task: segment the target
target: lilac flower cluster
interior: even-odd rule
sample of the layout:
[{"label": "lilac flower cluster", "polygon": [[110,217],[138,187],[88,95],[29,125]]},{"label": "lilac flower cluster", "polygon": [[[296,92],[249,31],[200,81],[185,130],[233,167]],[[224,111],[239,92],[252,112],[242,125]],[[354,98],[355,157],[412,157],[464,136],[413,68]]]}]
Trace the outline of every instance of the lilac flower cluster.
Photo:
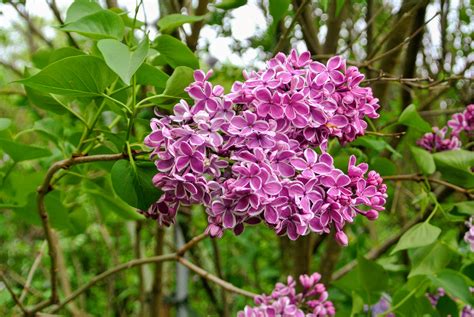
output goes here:
[{"label": "lilac flower cluster", "polygon": [[298,278],[303,290],[299,293],[296,293],[296,281],[290,276],[288,277],[287,284],[277,283],[274,289],[270,295],[262,295],[255,297],[254,301],[257,306],[255,307],[246,306],[244,310],[238,313],[237,317],[265,317],[269,316],[296,317],[301,317],[305,316],[312,317],[335,316],[335,309],[331,301],[327,301],[328,295],[324,284],[320,283],[321,275],[318,273],[314,273],[310,276],[306,275],[302,275]]},{"label": "lilac flower cluster", "polygon": [[474,138],[474,104],[472,104],[467,106],[463,112],[454,114],[447,124],[447,126],[440,129],[437,127],[433,127],[433,132],[427,133],[416,142],[419,146],[433,153],[450,150],[460,149],[462,144],[460,137],[462,132],[465,132],[467,139],[470,140]]},{"label": "lilac flower cluster", "polygon": [[364,304],[364,312],[366,313],[370,313],[370,316],[374,317],[381,316],[383,313],[383,316],[390,317],[395,317],[395,314],[390,312],[385,314],[384,313],[388,311],[390,308],[391,303],[391,299],[390,296],[384,293],[380,298],[378,302],[370,306],[366,304],[365,306]]},{"label": "lilac flower cluster", "polygon": [[173,115],[151,119],[152,132],[145,138],[145,144],[153,148],[152,157],[156,159],[157,174],[152,181],[165,194],[143,214],[166,226],[174,223],[179,204],[204,204],[208,217],[208,234],[220,237],[225,229],[232,229],[236,235],[243,231],[244,223],[253,224],[263,221],[279,235],[287,235],[293,240],[312,231],[321,234],[336,230],[336,240],[344,246],[349,242],[343,230],[345,222],[351,222],[358,213],[372,220],[383,210],[386,199],[386,186],[377,172],[368,170],[368,164],[356,164],[356,157],[350,157],[347,174],[334,167],[333,159],[326,149],[329,137],[336,137],[343,143],[352,141],[368,127],[363,117],[377,118],[378,100],[372,96],[372,89],[358,86],[364,77],[355,67],[347,67],[342,57],[333,57],[325,65],[311,60],[308,51],[299,55],[293,50],[288,57],[281,53],[267,62],[267,68],[259,72],[245,73],[245,82],[235,82],[230,93],[225,95],[222,86],[213,86],[208,80],[212,72],[195,71],[195,81],[186,90],[195,103],[191,106],[183,100],[175,106]]}]

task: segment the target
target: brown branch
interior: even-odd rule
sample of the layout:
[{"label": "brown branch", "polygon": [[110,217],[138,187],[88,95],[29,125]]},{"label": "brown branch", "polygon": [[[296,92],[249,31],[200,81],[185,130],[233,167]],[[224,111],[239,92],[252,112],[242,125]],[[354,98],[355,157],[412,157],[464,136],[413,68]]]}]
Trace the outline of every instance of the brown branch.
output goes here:
[{"label": "brown branch", "polygon": [[401,181],[410,181],[421,182],[425,181],[425,179],[432,183],[435,183],[449,188],[464,194],[470,197],[470,198],[474,198],[474,193],[472,193],[467,189],[458,186],[443,180],[432,177],[427,177],[417,174],[408,174],[404,175],[400,175],[384,176],[384,180]]},{"label": "brown branch", "polygon": [[439,12],[438,12],[434,15],[420,27],[414,32],[404,40],[397,45],[388,50],[381,54],[372,58],[364,63],[368,65],[385,57],[389,55],[390,55],[398,50],[403,46],[408,43],[419,33],[423,30],[425,26],[429,23],[438,15],[439,15]]},{"label": "brown branch", "polygon": [[252,298],[258,295],[257,294],[235,287],[234,285],[228,282],[223,280],[212,274],[195,265],[189,261],[182,257],[178,256],[178,261],[192,271],[201,276],[213,282],[221,287],[226,290],[237,294]]},{"label": "brown branch", "polygon": [[337,8],[340,1],[331,1],[328,10],[328,19],[326,23],[327,29],[328,29],[324,45],[323,46],[323,53],[328,54],[332,54],[336,53],[337,49],[339,35],[342,24],[345,18],[346,13],[349,2],[348,0],[344,0],[344,1],[338,15]]},{"label": "brown branch", "polygon": [[[185,38],[188,46],[193,51],[195,51],[197,46],[198,41],[200,32],[202,28],[204,25],[204,21],[201,20],[196,22],[191,25],[191,34]],[[209,1],[210,0],[199,0],[198,4],[194,13],[197,16],[201,16],[207,13],[208,9],[207,8]]]},{"label": "brown branch", "polygon": [[273,51],[273,55],[275,55],[282,50],[290,34],[296,25],[297,21],[299,17],[303,12],[306,5],[308,4],[309,0],[303,0],[303,1],[299,6],[293,17],[293,18],[289,26],[284,32],[277,43]]},{"label": "brown branch", "polygon": [[[142,265],[137,268],[138,269],[139,287],[139,301],[140,305],[139,310],[139,316],[143,316],[144,309],[145,303],[146,298],[145,293],[144,274]],[[135,231],[135,241],[134,246],[135,258],[137,259],[141,259],[142,257],[141,246],[141,238],[142,222],[139,220],[134,223],[136,224]]]},{"label": "brown branch", "polygon": [[[53,308],[51,312],[56,312],[63,307],[69,302],[99,282],[110,276],[118,273],[124,270],[130,269],[134,267],[152,263],[157,263],[169,261],[176,261],[180,258],[180,254],[182,254],[207,237],[207,234],[201,234],[193,239],[180,249],[177,252],[163,255],[145,258],[131,260],[131,261],[121,264],[102,273],[96,276],[84,285],[79,288]],[[244,291],[239,289],[237,290]]]},{"label": "brown branch", "polygon": [[28,26],[31,32],[39,38],[51,48],[53,48],[54,47],[51,41],[46,38],[40,30],[36,27],[28,14],[23,10],[19,8],[17,3],[16,3],[12,1],[8,2],[10,3],[20,16],[24,19]]},{"label": "brown branch", "polygon": [[[64,20],[62,19],[61,14],[57,6],[56,1],[57,0],[51,0],[47,1],[48,5],[59,23],[62,25],[64,24]],[[69,44],[73,46],[78,49],[80,49],[79,45],[73,37],[71,33],[67,32],[66,33],[66,34],[68,38]]]},{"label": "brown branch", "polygon": [[[151,315],[156,316],[160,316],[160,309],[162,306],[162,300],[163,290],[162,292],[163,284],[163,263],[157,262],[154,268],[154,275],[152,288],[151,295]],[[154,252],[155,256],[160,256],[163,254],[164,240],[164,229],[157,224],[154,237],[155,237],[155,245]]]},{"label": "brown branch", "polygon": [[29,292],[33,277],[38,267],[41,262],[45,247],[46,247],[46,241],[44,241],[41,245],[40,250],[34,261],[32,266],[29,271],[23,290],[20,296],[19,301],[22,302],[27,294]]},{"label": "brown branch", "polygon": [[316,26],[315,19],[312,6],[310,2],[306,0],[292,0],[294,10],[302,10],[302,12],[294,15],[298,17],[298,21],[302,29],[303,37],[309,52],[313,55],[320,51],[320,47],[319,42],[317,37],[318,31]]},{"label": "brown branch", "polygon": [[115,161],[129,156],[123,153],[119,153],[117,154],[109,154],[89,156],[78,156],[56,162],[49,168],[42,183],[38,189],[37,204],[38,210],[42,224],[43,230],[46,236],[46,240],[48,244],[48,252],[51,259],[50,277],[51,287],[51,295],[50,299],[34,307],[31,311],[32,314],[49,305],[58,301],[57,283],[58,261],[57,255],[58,253],[58,247],[53,237],[53,231],[48,220],[48,214],[46,210],[44,201],[46,194],[52,190],[51,181],[54,175],[60,170],[69,168],[74,165],[93,162],[104,161]]},{"label": "brown branch", "polygon": [[8,283],[5,277],[3,272],[0,272],[0,278],[13,299],[15,303],[20,309],[22,312],[26,314],[27,312],[27,311],[21,302],[16,295],[13,290]]},{"label": "brown branch", "polygon": [[[382,245],[368,252],[366,258],[369,260],[374,260],[378,258],[386,252],[392,246],[396,244],[402,235],[406,232],[412,227],[423,219],[423,215],[419,214],[414,219],[401,228],[399,232],[385,241]],[[352,270],[357,264],[357,260],[353,260],[347,264],[340,269],[333,273],[331,277],[332,281],[334,281],[340,278]]]},{"label": "brown branch", "polygon": [[[224,277],[222,269],[221,257],[219,247],[216,240],[215,239],[211,239],[212,249],[213,247],[214,259],[214,263],[217,275],[220,279],[224,279]],[[227,296],[227,292],[223,289],[222,290],[221,296],[223,307],[223,317],[228,317],[229,315],[229,308]]]}]

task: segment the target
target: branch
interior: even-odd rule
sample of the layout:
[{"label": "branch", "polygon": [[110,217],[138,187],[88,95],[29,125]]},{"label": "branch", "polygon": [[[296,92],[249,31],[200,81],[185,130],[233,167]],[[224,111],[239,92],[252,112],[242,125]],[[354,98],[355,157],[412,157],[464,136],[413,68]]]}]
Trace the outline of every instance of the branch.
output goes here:
[{"label": "branch", "polygon": [[417,174],[407,174],[405,175],[400,175],[386,176],[382,177],[386,180],[401,181],[410,181],[421,182],[425,181],[425,179],[432,183],[436,183],[442,185],[459,192],[464,194],[471,198],[474,198],[474,193],[472,193],[467,189],[458,186],[443,180],[431,177],[427,177]]},{"label": "branch", "polygon": [[182,257],[178,256],[178,261],[185,266],[197,274],[215,283],[220,286],[224,289],[231,292],[248,297],[253,298],[258,295],[257,294],[235,287],[234,285],[228,282],[223,280],[212,274],[195,265],[189,261]]},{"label": "branch", "polygon": [[[62,25],[64,24],[64,20],[62,18],[59,10],[56,3],[56,0],[49,0],[51,1],[47,1],[48,5],[52,11],[58,22]],[[69,32],[66,32],[66,34],[68,38],[69,43],[73,46],[78,49],[80,49],[79,45],[78,44]]]},{"label": "branch", "polygon": [[[41,185],[37,190],[38,194],[37,199],[37,204],[38,210],[48,245],[48,252],[51,259],[50,277],[51,289],[51,295],[50,299],[34,307],[31,312],[33,314],[38,311],[47,306],[58,301],[57,283],[58,261],[57,255],[58,253],[58,247],[54,238],[53,237],[53,231],[48,220],[48,214],[46,210],[44,201],[46,194],[52,190],[51,181],[56,172],[63,169],[67,169],[74,165],[100,161],[115,161],[129,156],[124,153],[119,153],[117,154],[109,154],[89,156],[82,156],[72,157],[55,163],[49,168]],[[137,155],[140,153],[134,153]]]},{"label": "branch", "polygon": [[4,61],[0,60],[0,65],[10,70],[14,73],[20,77],[23,77],[23,73],[16,67],[14,65]]},{"label": "branch", "polygon": [[27,312],[27,311],[16,295],[13,290],[8,283],[3,273],[4,272],[0,272],[0,277],[7,290],[10,294],[16,304],[20,309],[22,312],[26,314]]},{"label": "branch", "polygon": [[320,51],[320,47],[319,42],[317,37],[318,31],[316,24],[312,6],[309,1],[301,0],[293,0],[293,7],[296,11],[296,8],[302,8],[303,12],[298,15],[298,19],[303,33],[303,37],[308,49],[312,55],[316,54]]},{"label": "branch", "polygon": [[12,1],[9,2],[17,12],[26,22],[31,32],[37,36],[45,43],[51,48],[53,48],[54,47],[51,41],[47,39],[39,29],[35,26],[30,17],[28,14],[18,7],[18,4]]},{"label": "branch", "polygon": [[[374,260],[378,258],[386,252],[392,246],[397,243],[401,236],[406,232],[412,227],[423,219],[423,215],[418,214],[415,219],[403,226],[401,230],[395,235],[385,241],[382,245],[377,248],[373,249],[367,254],[366,258],[370,260]],[[333,281],[337,280],[346,274],[354,268],[357,264],[357,260],[353,260],[347,264],[340,269],[333,273],[331,277]]]},{"label": "branch", "polygon": [[398,50],[403,46],[412,40],[417,34],[423,30],[426,25],[430,23],[433,19],[439,15],[439,12],[433,15],[433,16],[414,32],[408,37],[400,43],[394,47],[375,57],[363,63],[368,65],[389,55]]},{"label": "branch", "polygon": [[40,250],[37,255],[33,264],[29,272],[22,292],[19,299],[22,303],[30,288],[33,277],[38,267],[41,262],[42,257],[44,253],[44,250],[46,246],[46,241],[44,241],[41,245]]},{"label": "branch", "polygon": [[94,277],[90,281],[79,288],[53,308],[51,312],[56,312],[63,307],[69,302],[99,282],[110,276],[115,274],[121,271],[145,264],[165,262],[168,261],[176,261],[180,258],[180,254],[182,254],[207,237],[207,234],[204,233],[194,238],[176,252],[174,253],[146,258],[136,259],[130,261],[119,265],[104,272]]},{"label": "branch", "polygon": [[292,31],[296,25],[298,17],[302,14],[306,5],[308,4],[309,0],[303,0],[303,1],[296,11],[290,24],[283,34],[280,38],[273,52],[273,55],[275,55],[280,51],[282,50],[287,40],[289,35]]}]

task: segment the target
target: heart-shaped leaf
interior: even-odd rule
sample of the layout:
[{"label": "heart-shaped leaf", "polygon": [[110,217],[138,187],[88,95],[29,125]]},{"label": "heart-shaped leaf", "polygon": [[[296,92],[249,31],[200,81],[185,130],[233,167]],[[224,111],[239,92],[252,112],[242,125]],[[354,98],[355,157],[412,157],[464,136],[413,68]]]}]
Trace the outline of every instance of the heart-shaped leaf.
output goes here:
[{"label": "heart-shaped leaf", "polygon": [[119,41],[112,39],[108,39],[100,40],[97,45],[102,54],[107,65],[129,86],[132,77],[142,64],[144,61],[147,55],[149,47],[148,39],[146,37],[134,51],[130,51],[129,47]]},{"label": "heart-shaped leaf", "polygon": [[84,16],[72,22],[64,24],[61,29],[66,32],[75,32],[82,35],[96,40],[110,38],[120,40],[123,38],[124,30],[125,30],[123,20],[114,12],[106,10],[101,10],[89,15]]},{"label": "heart-shaped leaf", "polygon": [[108,85],[109,86],[116,77],[113,73],[107,66],[103,60],[97,57],[84,55],[85,56],[75,56],[62,59],[49,65],[38,73],[28,78],[18,81],[25,85],[41,91],[45,93],[78,97],[87,97],[100,96]]},{"label": "heart-shaped leaf", "polygon": [[195,69],[199,68],[199,62],[197,58],[189,48],[183,43],[179,40],[169,35],[160,35],[155,41],[155,47],[158,52],[164,57],[166,61],[171,67],[175,68],[179,66],[186,66]]},{"label": "heart-shaped leaf", "polygon": [[153,175],[156,174],[156,169],[153,163],[144,164],[144,163],[135,162],[135,166],[131,164],[129,160],[118,160],[113,166],[111,172],[112,183],[115,192],[121,199],[131,206],[143,210],[147,210],[151,204],[158,200],[161,194],[159,190],[155,188],[152,182]]},{"label": "heart-shaped leaf", "polygon": [[425,222],[414,225],[411,229],[404,233],[391,253],[391,255],[401,250],[409,249],[414,248],[425,246],[431,244],[436,241],[441,232],[441,229],[426,222]]}]

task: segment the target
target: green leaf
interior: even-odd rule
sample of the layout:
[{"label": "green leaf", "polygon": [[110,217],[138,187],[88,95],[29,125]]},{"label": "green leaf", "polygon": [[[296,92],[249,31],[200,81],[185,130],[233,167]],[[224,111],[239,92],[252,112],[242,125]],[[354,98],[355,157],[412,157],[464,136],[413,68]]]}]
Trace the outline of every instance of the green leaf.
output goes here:
[{"label": "green leaf", "polygon": [[119,15],[111,11],[105,10],[101,10],[89,15],[84,16],[72,22],[64,24],[61,29],[67,32],[75,32],[82,35],[96,40],[103,39],[108,39],[106,38],[121,40],[124,34],[124,24]]},{"label": "green leaf", "polygon": [[215,5],[215,7],[220,9],[227,10],[237,8],[246,4],[247,2],[247,0],[222,0],[221,2]]},{"label": "green leaf", "polygon": [[137,84],[144,85],[150,85],[154,86],[158,88],[164,88],[170,76],[158,68],[144,62],[137,71],[136,76]]},{"label": "green leaf", "polygon": [[97,57],[84,55],[86,56],[75,56],[66,58],[49,65],[38,73],[28,78],[18,81],[26,86],[48,93],[78,97],[85,97],[100,96],[108,85],[109,86],[115,78],[114,74],[107,66],[104,61]]},{"label": "green leaf", "polygon": [[424,133],[433,131],[432,130],[431,125],[427,122],[420,116],[416,110],[415,105],[411,104],[400,114],[398,121],[399,123],[409,127],[411,127],[419,131]]},{"label": "green leaf", "polygon": [[444,296],[440,298],[439,298],[438,302],[436,306],[437,311],[439,312],[441,316],[459,316],[459,311],[456,302],[448,296]]},{"label": "green leaf", "polygon": [[290,0],[269,0],[269,11],[271,15],[273,18],[273,23],[277,23],[278,22],[287,14],[289,5],[290,4]]},{"label": "green leaf", "polygon": [[167,81],[165,89],[161,95],[157,95],[156,97],[149,101],[158,105],[174,105],[180,99],[189,99],[189,97],[184,90],[193,80],[193,70],[185,66],[181,66],[176,68],[171,76]]},{"label": "green leaf", "polygon": [[48,60],[48,64],[50,64],[68,57],[83,55],[87,55],[82,51],[72,47],[64,47],[53,51],[51,53]]},{"label": "green leaf", "polygon": [[135,51],[130,51],[129,47],[119,41],[112,39],[108,39],[100,40],[97,45],[102,54],[107,65],[123,80],[125,84],[130,85],[130,81],[132,77],[144,61],[147,55],[149,47],[148,39],[146,37],[137,47]]},{"label": "green leaf", "polygon": [[127,220],[143,220],[145,216],[143,216],[136,211],[136,209],[128,205],[114,195],[106,195],[103,191],[95,190],[89,190],[85,189],[86,193],[91,194],[91,196],[96,202],[101,211],[112,212],[121,218]]},{"label": "green leaf", "polygon": [[[70,224],[67,209],[63,204],[60,198],[60,194],[57,190],[45,196],[44,202],[46,211],[48,215],[49,221],[54,228],[62,230],[63,229],[70,229]],[[41,222],[38,211],[37,204],[36,205],[37,194],[35,192],[28,194],[26,205],[16,208],[15,213],[19,218],[25,221],[30,224],[40,226]]]},{"label": "green leaf", "polygon": [[469,285],[466,277],[462,274],[456,271],[450,269],[446,269],[435,275],[429,277],[433,283],[438,287],[444,288],[447,293],[453,297],[458,298],[466,304],[473,306],[474,304],[474,298],[471,293],[469,289]]},{"label": "green leaf", "polygon": [[0,139],[0,148],[12,158],[16,162],[36,159],[52,155],[50,151],[44,148],[37,147],[15,142],[5,139]]},{"label": "green leaf", "polygon": [[2,130],[6,130],[11,124],[11,119],[5,118],[0,118],[0,131]]},{"label": "green leaf", "polygon": [[173,14],[167,15],[160,19],[157,24],[159,28],[162,33],[169,33],[180,26],[187,23],[192,23],[196,22],[201,21],[206,17],[204,16],[192,16],[179,14],[177,13],[178,14]]},{"label": "green leaf", "polygon": [[76,21],[83,17],[103,10],[101,6],[97,2],[89,0],[75,0],[69,7],[67,11],[66,16],[65,22],[66,24],[71,22]]},{"label": "green leaf", "polygon": [[433,174],[436,170],[436,166],[433,157],[430,153],[425,150],[418,147],[413,146],[409,146],[412,153],[416,163],[423,173],[427,175]]},{"label": "green leaf", "polygon": [[358,271],[361,283],[363,288],[368,292],[380,292],[386,290],[388,283],[388,278],[387,274],[381,265],[369,260],[362,256],[358,256],[357,260],[358,262]]},{"label": "green leaf", "polygon": [[[427,316],[434,317],[439,316],[437,312],[433,308],[430,303],[428,299],[425,295],[417,296],[413,295],[406,289],[402,288],[395,293],[393,297],[392,303],[392,307],[401,303],[401,305],[396,308],[395,313],[396,316],[399,317]],[[403,303],[400,302],[403,301]]]},{"label": "green leaf", "polygon": [[414,248],[425,246],[431,244],[436,241],[441,232],[441,229],[426,222],[417,224],[404,233],[391,253],[391,255],[401,250],[409,249]]},{"label": "green leaf", "polygon": [[393,161],[388,159],[384,157],[377,156],[372,159],[372,160],[370,165],[371,169],[376,171],[381,174],[379,175],[385,176],[392,175],[396,174],[397,169],[395,163],[394,165]]},{"label": "green leaf", "polygon": [[166,61],[171,67],[175,68],[179,66],[186,66],[195,69],[199,68],[199,62],[197,58],[189,48],[183,43],[179,40],[169,35],[160,35],[155,41],[155,47],[158,52],[164,57]]},{"label": "green leaf", "polygon": [[127,160],[118,160],[112,168],[111,173],[112,182],[114,190],[119,197],[128,204],[141,210],[147,210],[150,205],[157,201],[161,194],[159,190],[155,188],[152,182],[152,178],[157,173],[154,164],[139,164],[139,162],[135,162],[136,166],[134,166]]},{"label": "green leaf", "polygon": [[436,242],[430,245],[416,249],[410,255],[411,262],[412,268],[408,277],[412,277],[418,275],[430,275],[436,273],[442,269],[447,266],[451,259],[452,255],[452,251],[445,244],[438,242]]},{"label": "green leaf", "polygon": [[462,150],[453,150],[451,151],[446,151],[433,154],[434,159],[437,167],[439,171],[441,171],[443,178],[447,180],[465,188],[469,188],[474,187],[474,173],[470,171],[473,166],[474,168],[474,152],[470,151]]}]

